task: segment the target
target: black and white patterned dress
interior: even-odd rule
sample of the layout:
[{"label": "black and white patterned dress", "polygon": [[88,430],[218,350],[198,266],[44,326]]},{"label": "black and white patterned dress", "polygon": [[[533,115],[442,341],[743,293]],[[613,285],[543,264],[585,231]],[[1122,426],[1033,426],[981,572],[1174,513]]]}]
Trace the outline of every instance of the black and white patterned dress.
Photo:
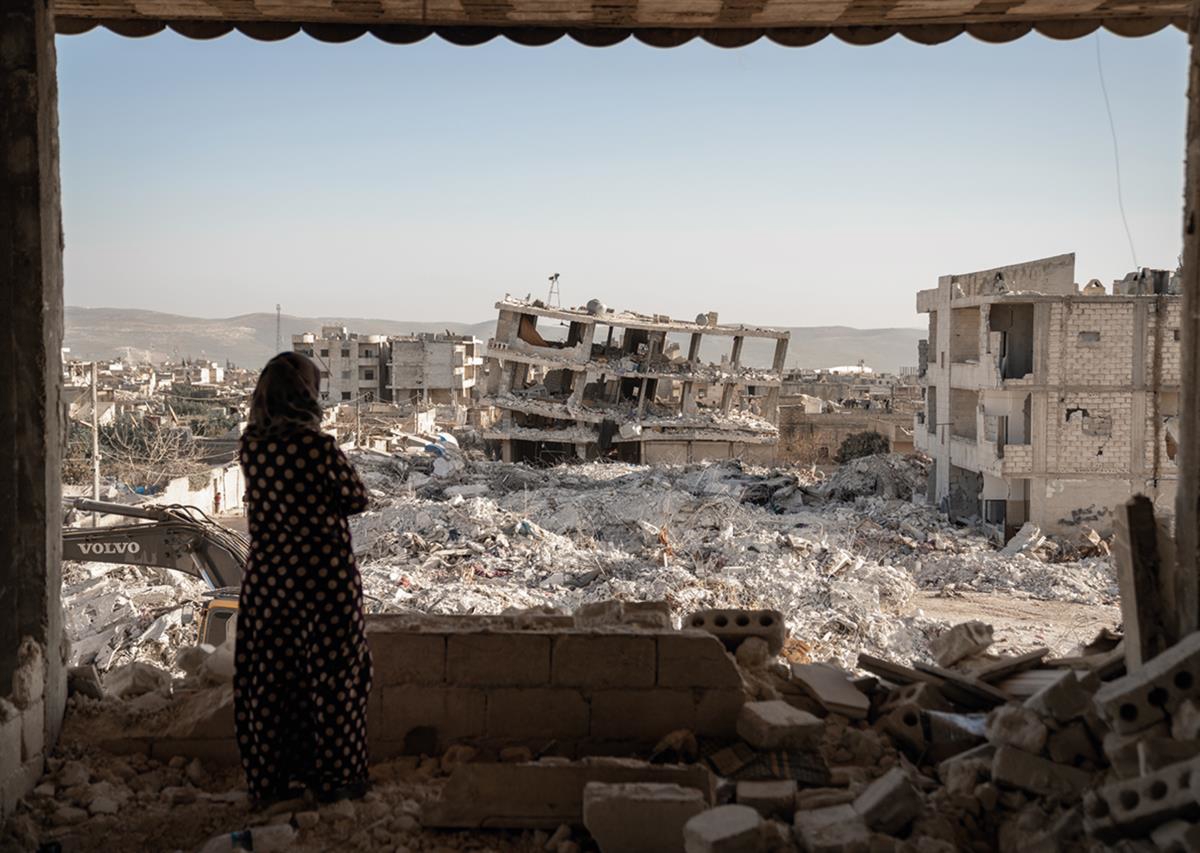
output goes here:
[{"label": "black and white patterned dress", "polygon": [[261,802],[286,795],[291,784],[305,785],[320,795],[366,782],[368,768],[366,715],[372,672],[362,607],[362,586],[353,553],[347,517],[367,508],[367,495],[360,479],[331,436],[299,427],[290,433],[241,440],[240,461],[246,479],[246,506],[252,549],[240,592],[235,659],[234,701],[237,737],[250,795]]}]

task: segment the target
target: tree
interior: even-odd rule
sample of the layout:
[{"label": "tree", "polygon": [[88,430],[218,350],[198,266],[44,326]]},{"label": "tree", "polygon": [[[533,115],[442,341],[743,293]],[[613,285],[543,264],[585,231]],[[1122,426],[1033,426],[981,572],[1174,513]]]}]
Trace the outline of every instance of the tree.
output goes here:
[{"label": "tree", "polygon": [[842,463],[861,457],[890,452],[890,447],[888,439],[879,433],[872,431],[865,431],[851,434],[844,439],[835,458],[835,462]]}]

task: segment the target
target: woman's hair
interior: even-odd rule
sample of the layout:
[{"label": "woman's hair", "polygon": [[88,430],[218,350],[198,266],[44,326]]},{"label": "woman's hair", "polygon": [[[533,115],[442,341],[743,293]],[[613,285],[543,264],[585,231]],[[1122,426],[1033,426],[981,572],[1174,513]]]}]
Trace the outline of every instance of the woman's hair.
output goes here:
[{"label": "woman's hair", "polygon": [[262,370],[253,395],[246,435],[253,439],[290,432],[300,429],[320,430],[322,411],[318,400],[320,372],[313,360],[294,352],[285,352],[273,357]]}]

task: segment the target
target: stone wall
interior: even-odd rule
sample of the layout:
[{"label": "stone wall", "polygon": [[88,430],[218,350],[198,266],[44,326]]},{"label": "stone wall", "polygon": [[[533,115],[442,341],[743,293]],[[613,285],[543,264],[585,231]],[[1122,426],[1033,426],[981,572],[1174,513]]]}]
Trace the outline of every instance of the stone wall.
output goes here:
[{"label": "stone wall", "polygon": [[[741,675],[721,641],[707,632],[621,625],[576,629],[573,617],[535,615],[518,617],[426,616],[377,615],[368,617],[368,637],[374,661],[374,683],[369,702],[369,744],[374,761],[403,754],[434,754],[454,744],[468,743],[494,756],[506,747],[526,747],[532,752],[575,757],[583,755],[623,755],[653,747],[666,733],[687,728],[701,736],[734,738],[736,717],[744,701]],[[100,745],[112,752],[142,752],[164,760],[177,754],[219,764],[237,762],[231,689],[228,685],[180,696],[162,728],[123,732]],[[654,605],[624,605],[628,609],[644,608],[658,618]]]}]

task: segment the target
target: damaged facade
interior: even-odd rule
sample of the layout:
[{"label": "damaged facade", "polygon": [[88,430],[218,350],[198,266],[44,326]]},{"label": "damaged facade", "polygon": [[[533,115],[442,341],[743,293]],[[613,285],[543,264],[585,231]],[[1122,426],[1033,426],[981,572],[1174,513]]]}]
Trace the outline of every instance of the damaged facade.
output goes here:
[{"label": "damaged facade", "polygon": [[[504,461],[538,460],[546,461],[614,455],[623,460],[648,464],[688,462],[732,457],[771,460],[777,438],[777,413],[789,332],[772,329],[718,324],[716,314],[700,315],[695,322],[673,320],[667,316],[612,311],[593,299],[586,309],[550,308],[539,302],[507,298],[496,305],[499,312],[496,335],[488,344],[488,356],[496,365],[489,373],[488,401],[500,411],[500,419],[484,436],[498,442]],[[745,366],[741,358],[746,338],[774,341],[772,365],[764,369]],[[730,341],[730,355],[719,364],[701,361],[700,348],[704,335],[724,337]],[[567,326],[566,339],[558,341],[538,328],[539,319]]]},{"label": "damaged facade", "polygon": [[388,385],[391,399],[397,403],[420,402],[449,405],[460,405],[468,402],[478,382],[482,367],[481,342],[474,337],[444,333],[423,333],[414,335],[388,338],[389,368]]},{"label": "damaged facade", "polygon": [[1063,534],[1084,524],[1104,533],[1111,529],[1111,508],[1142,491],[1168,512],[1175,498],[1180,382],[1180,300],[1170,272],[1147,269],[1114,283],[1111,295],[1096,281],[1080,291],[1074,282],[1074,254],[966,274],[940,277],[938,288],[917,293],[917,310],[930,315],[925,410],[915,417],[915,446],[935,459],[928,496],[954,518],[981,517],[997,536],[1009,538],[1026,522]]}]

